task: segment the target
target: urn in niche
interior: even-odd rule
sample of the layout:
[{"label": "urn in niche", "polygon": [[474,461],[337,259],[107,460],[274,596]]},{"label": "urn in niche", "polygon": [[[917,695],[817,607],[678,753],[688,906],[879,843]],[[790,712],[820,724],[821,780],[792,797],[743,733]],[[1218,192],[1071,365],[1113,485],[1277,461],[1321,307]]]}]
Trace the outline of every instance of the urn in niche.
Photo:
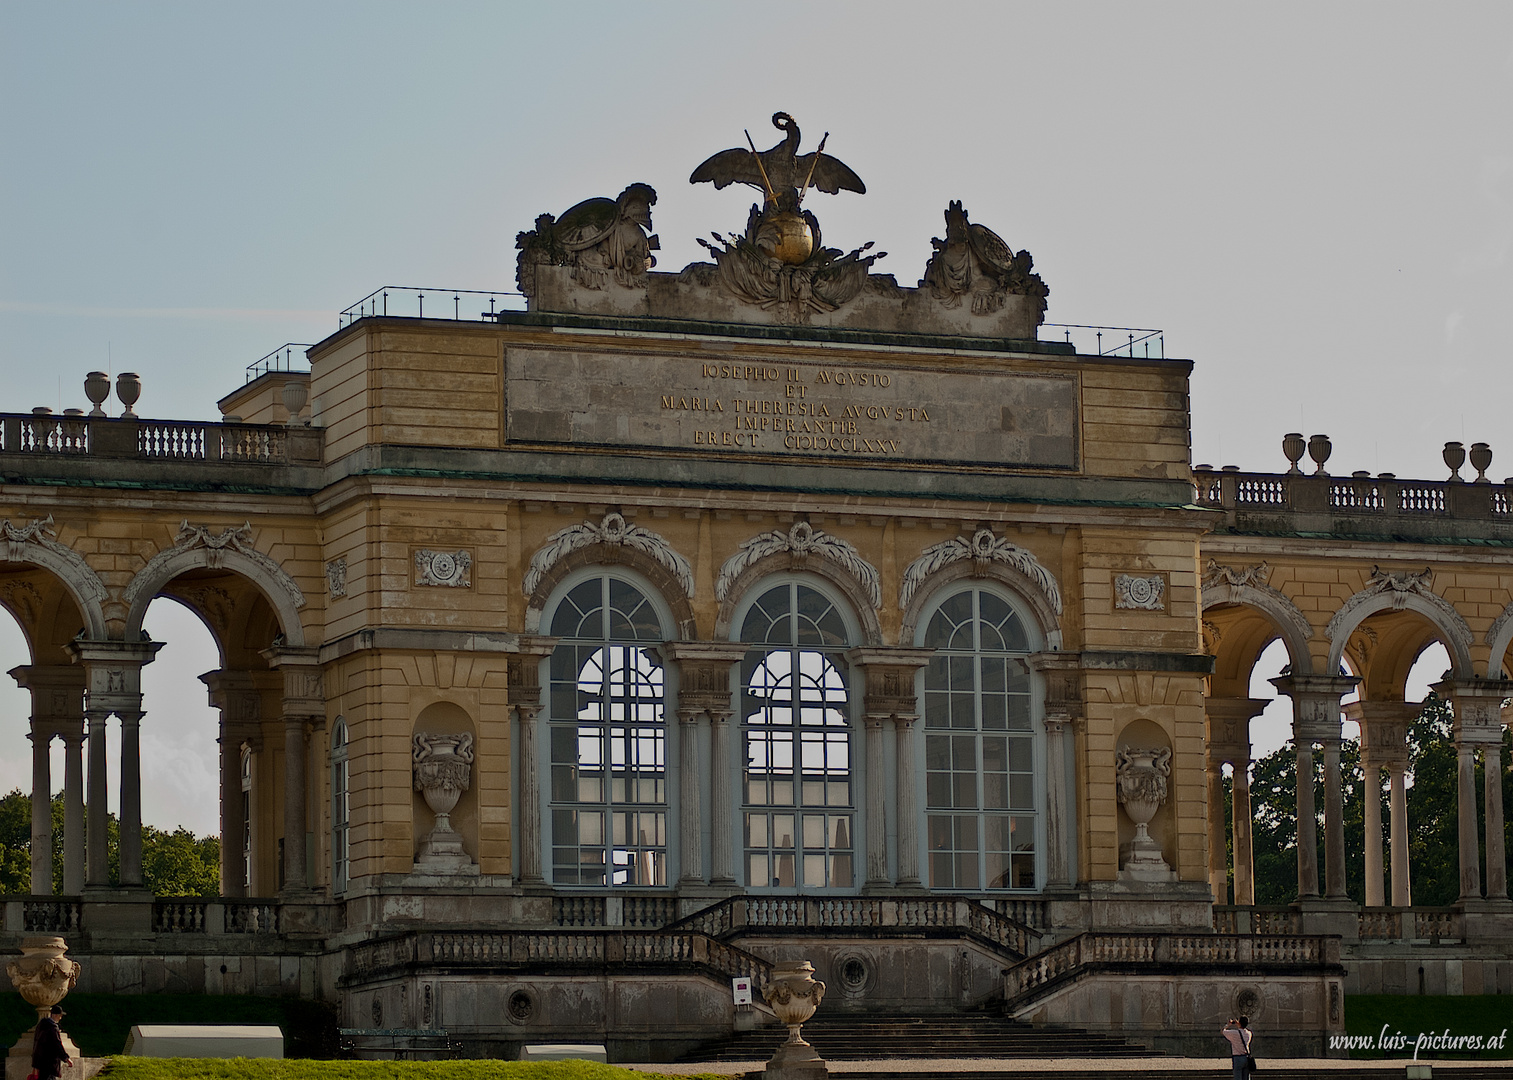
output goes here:
[{"label": "urn in niche", "polygon": [[814,968],[808,960],[778,962],[763,990],[763,996],[779,1020],[789,1027],[789,1036],[766,1065],[765,1080],[815,1080],[828,1076],[828,1070],[824,1062],[801,1034],[802,1024],[812,1017],[825,993],[826,983],[813,978]]},{"label": "urn in niche", "polygon": [[1163,858],[1161,843],[1149,835],[1148,825],[1167,798],[1172,750],[1167,747],[1130,747],[1118,750],[1117,756],[1117,797],[1136,830],[1130,843],[1121,847],[1122,876],[1139,881],[1168,881],[1174,878],[1173,871]]},{"label": "urn in niche", "polygon": [[468,789],[473,758],[473,736],[469,734],[415,733],[412,742],[414,787],[422,796],[434,816],[434,828],[421,839],[415,862],[415,870],[428,873],[466,873],[477,872],[463,846],[462,836],[451,827],[450,815],[463,793]]}]

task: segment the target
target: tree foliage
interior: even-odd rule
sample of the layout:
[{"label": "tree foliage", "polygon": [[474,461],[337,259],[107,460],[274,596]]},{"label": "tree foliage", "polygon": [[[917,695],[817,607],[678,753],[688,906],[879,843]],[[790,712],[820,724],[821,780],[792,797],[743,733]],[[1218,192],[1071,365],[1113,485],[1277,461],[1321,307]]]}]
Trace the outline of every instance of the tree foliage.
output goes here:
[{"label": "tree foliage", "polygon": [[[1417,906],[1444,906],[1459,897],[1458,800],[1457,758],[1452,735],[1451,703],[1431,693],[1408,732],[1408,774],[1409,870],[1411,898]],[[1251,774],[1252,830],[1257,905],[1289,904],[1297,895],[1296,802],[1296,749],[1292,742],[1253,763]],[[1358,741],[1344,743],[1341,756],[1347,894],[1358,903],[1364,903],[1364,813],[1367,797]],[[1390,812],[1386,770],[1382,770],[1380,792],[1384,879],[1391,881]],[[1320,885],[1324,884],[1324,780],[1316,755],[1315,799]],[[1504,805],[1513,810],[1513,776],[1508,769],[1513,752],[1513,733],[1504,731],[1502,756]],[[1478,833],[1485,835],[1484,774],[1477,770]],[[1513,821],[1504,817],[1508,851],[1513,849]],[[1226,816],[1232,821],[1230,782],[1226,778]]]},{"label": "tree foliage", "polygon": [[[142,835],[144,885],[159,896],[213,896],[219,893],[219,838],[212,835],[201,838],[181,827],[171,832],[144,825]],[[0,894],[28,894],[31,890],[31,798],[18,789],[0,798]],[[62,893],[64,816],[62,793],[53,796],[51,802],[54,895]],[[110,882],[119,882],[119,823],[114,813],[107,816],[107,853]]]}]

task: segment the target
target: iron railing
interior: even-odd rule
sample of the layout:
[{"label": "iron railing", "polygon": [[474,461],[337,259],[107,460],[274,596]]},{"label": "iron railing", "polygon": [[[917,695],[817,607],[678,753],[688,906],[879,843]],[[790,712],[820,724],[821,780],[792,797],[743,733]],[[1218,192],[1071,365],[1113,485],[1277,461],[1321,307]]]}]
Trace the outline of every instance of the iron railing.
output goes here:
[{"label": "iron railing", "polygon": [[249,383],[259,377],[270,372],[308,372],[308,364],[303,364],[306,350],[314,346],[309,343],[294,343],[290,342],[280,346],[254,363],[247,365],[245,381]]},{"label": "iron railing", "polygon": [[[520,292],[397,286],[383,286],[339,312],[339,326],[344,327],[363,317],[395,316],[472,321],[489,321],[501,311],[525,310],[525,296]],[[463,307],[466,302],[469,310],[464,314]],[[486,311],[481,308],[485,302],[489,305]]]},{"label": "iron railing", "polygon": [[1072,344],[1080,355],[1123,356],[1144,359],[1164,359],[1164,330],[1156,329],[1101,326],[1092,325],[1043,323],[1040,329],[1040,341],[1054,341],[1060,335],[1067,344]]}]

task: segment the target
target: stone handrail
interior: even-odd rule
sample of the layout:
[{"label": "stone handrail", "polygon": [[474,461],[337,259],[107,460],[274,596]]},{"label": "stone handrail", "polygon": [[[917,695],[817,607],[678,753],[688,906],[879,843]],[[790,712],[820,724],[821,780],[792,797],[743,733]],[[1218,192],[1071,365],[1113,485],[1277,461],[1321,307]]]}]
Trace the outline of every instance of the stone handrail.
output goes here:
[{"label": "stone handrail", "polygon": [[1305,474],[1262,474],[1199,468],[1193,470],[1196,504],[1234,514],[1270,516],[1292,513],[1328,514],[1340,519],[1366,519],[1379,532],[1385,519],[1395,519],[1395,529],[1422,529],[1431,520],[1476,520],[1508,524],[1513,514],[1513,494],[1506,483],[1408,480],[1389,476],[1340,478]]},{"label": "stone handrail", "polygon": [[1005,1000],[1010,1003],[1032,996],[1088,967],[1126,969],[1132,975],[1157,967],[1247,964],[1255,967],[1339,964],[1338,940],[1327,936],[1287,934],[1146,933],[1085,932],[1007,968],[1004,977]]},{"label": "stone handrail", "polygon": [[[1426,941],[1463,941],[1465,937],[1465,914],[1452,908],[1411,907],[1373,907],[1357,909],[1357,939],[1376,941],[1413,940]],[[1297,934],[1302,932],[1303,918],[1299,912],[1286,907],[1215,905],[1213,911],[1213,925],[1216,932],[1222,934]]]},{"label": "stone handrail", "polygon": [[206,933],[208,928],[208,911],[211,901],[192,899],[158,899],[153,904],[153,933]]},{"label": "stone handrail", "polygon": [[49,933],[66,934],[77,933],[83,926],[82,903],[77,898],[36,898],[21,901],[22,917],[22,929],[29,933]]},{"label": "stone handrail", "polygon": [[554,926],[583,927],[618,926],[645,928],[662,928],[677,919],[678,905],[676,898],[669,896],[640,896],[570,895],[552,897],[552,921]]},{"label": "stone handrail", "polygon": [[0,452],[55,457],[94,457],[213,462],[264,465],[315,464],[320,460],[323,429],[311,427],[117,418],[35,416],[26,414],[0,414]]},{"label": "stone handrail", "polygon": [[709,968],[727,977],[749,977],[764,981],[770,974],[772,963],[699,932],[648,931],[641,933],[626,933],[609,930],[560,930],[545,931],[479,932],[472,931],[426,932],[355,946],[349,954],[348,975],[359,975],[412,963],[432,963],[450,965],[534,965],[569,966],[689,964]]},{"label": "stone handrail", "polygon": [[262,899],[226,899],[222,901],[225,910],[224,929],[226,933],[254,934],[261,933],[277,933],[280,929],[280,908],[278,900]]},{"label": "stone handrail", "polygon": [[753,896],[729,898],[670,925],[669,929],[691,930],[721,939],[741,931],[802,929],[809,933],[828,931],[842,932],[937,929],[965,932],[1016,957],[1024,957],[1040,938],[1037,930],[973,900],[954,898],[900,897],[833,897]]}]

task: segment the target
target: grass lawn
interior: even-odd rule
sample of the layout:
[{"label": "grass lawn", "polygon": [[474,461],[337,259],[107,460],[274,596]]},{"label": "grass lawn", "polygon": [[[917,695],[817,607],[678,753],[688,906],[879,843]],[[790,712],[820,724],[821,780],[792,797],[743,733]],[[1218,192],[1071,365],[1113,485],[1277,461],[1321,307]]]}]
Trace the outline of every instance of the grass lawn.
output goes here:
[{"label": "grass lawn", "polygon": [[1400,1035],[1407,1043],[1400,1048],[1351,1049],[1350,1058],[1412,1058],[1418,1035],[1442,1035],[1447,1029],[1452,1036],[1466,1035],[1494,1039],[1506,1034],[1510,1036],[1501,1048],[1470,1052],[1423,1048],[1419,1053],[1420,1058],[1504,1059],[1513,1058],[1513,995],[1444,996],[1348,995],[1345,1002],[1345,1022],[1347,1035],[1370,1036],[1375,1042],[1384,1031],[1389,1040]]},{"label": "grass lawn", "polygon": [[[239,1059],[155,1059],[115,1056],[101,1075],[112,1080],[273,1080],[486,1080],[644,1080],[649,1074],[593,1062],[573,1061],[528,1063],[491,1061],[390,1062]],[[730,1080],[703,1074],[694,1080]]]}]

